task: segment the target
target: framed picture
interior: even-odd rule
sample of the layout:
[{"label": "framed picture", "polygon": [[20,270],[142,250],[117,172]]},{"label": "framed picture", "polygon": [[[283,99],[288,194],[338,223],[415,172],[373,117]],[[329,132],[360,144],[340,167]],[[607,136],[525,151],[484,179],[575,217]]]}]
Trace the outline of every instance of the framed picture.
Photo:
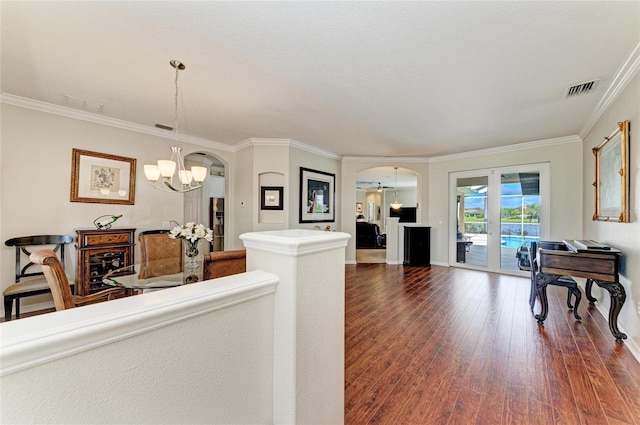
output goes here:
[{"label": "framed picture", "polygon": [[363,203],[359,202],[357,202],[356,205],[356,213],[362,213],[363,211]]},{"label": "framed picture", "polygon": [[335,222],[335,174],[300,167],[300,223],[323,222]]},{"label": "framed picture", "polygon": [[600,145],[592,149],[595,159],[595,180],[593,184],[595,188],[595,211],[592,220],[625,222],[629,222],[629,188],[630,184],[629,171],[629,121],[618,122],[618,126],[610,136],[605,138]]},{"label": "framed picture", "polygon": [[283,187],[275,186],[261,186],[261,210],[283,210]]},{"label": "framed picture", "polygon": [[77,149],[72,149],[72,165],[70,201],[74,202],[134,205],[135,197],[136,159],[113,155]]}]

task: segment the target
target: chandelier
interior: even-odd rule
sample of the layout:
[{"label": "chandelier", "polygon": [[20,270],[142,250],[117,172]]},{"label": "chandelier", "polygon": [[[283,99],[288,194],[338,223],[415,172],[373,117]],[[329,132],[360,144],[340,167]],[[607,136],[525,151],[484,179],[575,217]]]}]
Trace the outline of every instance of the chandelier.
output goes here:
[{"label": "chandelier", "polygon": [[[199,166],[192,166],[190,170],[186,170],[181,152],[182,150],[178,145],[178,83],[179,71],[185,69],[185,65],[181,62],[177,60],[171,60],[169,63],[175,70],[174,122],[175,146],[171,147],[172,154],[170,160],[158,160],[157,165],[149,164],[144,165],[144,169],[145,175],[148,180],[155,188],[169,191],[182,193],[191,191],[202,187],[208,171],[207,167]],[[177,174],[177,180],[178,184],[174,184],[174,178]]]},{"label": "chandelier", "polygon": [[396,209],[397,209],[401,208],[403,204],[398,200],[397,184],[398,168],[399,167],[393,167],[395,168],[396,176],[396,183],[394,189],[396,190],[395,194],[395,198],[393,203],[390,203],[391,208]]}]

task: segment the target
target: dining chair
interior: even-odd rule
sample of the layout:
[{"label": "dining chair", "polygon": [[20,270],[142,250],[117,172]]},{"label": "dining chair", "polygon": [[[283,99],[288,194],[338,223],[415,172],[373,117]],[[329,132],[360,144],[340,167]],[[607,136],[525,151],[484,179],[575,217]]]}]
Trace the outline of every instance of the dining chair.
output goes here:
[{"label": "dining chair", "polygon": [[163,229],[161,230],[151,230],[140,232],[138,237],[141,256],[139,278],[143,279],[158,276],[178,273],[182,272],[184,263],[184,245],[181,239],[169,238],[170,231]]},{"label": "dining chair", "polygon": [[86,296],[77,296],[72,294],[70,285],[61,262],[54,251],[50,249],[41,249],[30,254],[30,260],[35,264],[40,265],[52,293],[55,307],[57,311],[74,308],[89,303],[98,301],[103,298],[112,299],[118,294],[122,293],[121,288],[111,288],[96,292]]},{"label": "dining chair", "polygon": [[[5,316],[5,321],[11,321],[13,305],[15,300],[15,317],[20,319],[20,304],[21,298],[49,293],[50,289],[46,279],[39,267],[33,267],[34,263],[29,260],[29,257],[34,248],[41,249],[45,247],[50,247],[55,252],[59,253],[62,266],[64,270],[65,258],[65,245],[73,242],[73,237],[66,235],[37,235],[33,236],[28,236],[12,238],[5,241],[5,246],[15,247],[15,281],[3,291]],[[74,288],[74,282],[72,279],[69,284]]]},{"label": "dining chair", "polygon": [[[564,248],[564,244],[560,242],[541,241],[537,242],[531,242],[530,248],[531,280],[531,284],[529,304],[533,312],[537,296],[536,277],[539,271],[538,260],[538,249],[560,249]],[[582,320],[578,313],[578,307],[582,297],[581,292],[576,281],[571,276],[559,276],[547,284],[566,287],[568,291],[566,302],[568,308],[572,310],[576,320]],[[572,304],[572,296],[575,297],[575,304]]]},{"label": "dining chair", "polygon": [[203,266],[203,280],[207,280],[246,272],[246,249],[240,250],[216,251],[205,254]]}]

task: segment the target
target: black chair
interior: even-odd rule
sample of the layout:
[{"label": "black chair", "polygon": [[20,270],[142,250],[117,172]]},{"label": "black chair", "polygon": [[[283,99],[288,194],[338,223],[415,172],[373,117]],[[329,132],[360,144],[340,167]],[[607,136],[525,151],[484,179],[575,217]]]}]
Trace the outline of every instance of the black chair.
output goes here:
[{"label": "black chair", "polygon": [[[530,255],[531,285],[529,302],[531,310],[534,310],[536,298],[537,298],[536,275],[538,272],[538,249],[566,249],[563,243],[557,242],[539,241],[541,242],[531,242],[529,251]],[[581,292],[575,280],[569,276],[560,276],[547,284],[566,287],[568,291],[567,298],[567,304],[568,308],[573,310],[573,313],[576,320],[582,320],[578,313],[578,306],[582,297]],[[575,304],[572,305],[572,296],[575,296]],[[546,306],[543,306],[543,313],[546,313]],[[540,319],[537,322],[542,323]]]},{"label": "black chair", "polygon": [[[20,299],[22,298],[51,292],[49,285],[44,275],[39,266],[32,268],[31,267],[36,265],[28,259],[32,252],[28,249],[31,247],[38,249],[45,247],[53,247],[53,252],[59,252],[61,262],[64,268],[65,260],[65,251],[64,246],[69,243],[73,242],[73,237],[66,235],[38,235],[13,238],[5,241],[5,245],[15,247],[15,283],[6,288],[3,292],[4,299],[5,321],[11,321],[13,304],[15,299],[15,313],[16,318],[20,318]],[[73,281],[70,286],[74,287]]]}]

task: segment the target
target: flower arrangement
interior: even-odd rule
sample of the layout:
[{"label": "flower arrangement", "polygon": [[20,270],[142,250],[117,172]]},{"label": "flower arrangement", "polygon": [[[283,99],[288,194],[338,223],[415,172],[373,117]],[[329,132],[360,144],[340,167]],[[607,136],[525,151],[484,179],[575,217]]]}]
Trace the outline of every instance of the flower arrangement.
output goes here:
[{"label": "flower arrangement", "polygon": [[192,243],[197,243],[201,239],[205,239],[210,242],[214,241],[213,240],[213,234],[212,230],[207,228],[202,224],[196,224],[193,222],[188,222],[188,223],[174,227],[170,232],[169,238],[179,239],[183,239]]}]

